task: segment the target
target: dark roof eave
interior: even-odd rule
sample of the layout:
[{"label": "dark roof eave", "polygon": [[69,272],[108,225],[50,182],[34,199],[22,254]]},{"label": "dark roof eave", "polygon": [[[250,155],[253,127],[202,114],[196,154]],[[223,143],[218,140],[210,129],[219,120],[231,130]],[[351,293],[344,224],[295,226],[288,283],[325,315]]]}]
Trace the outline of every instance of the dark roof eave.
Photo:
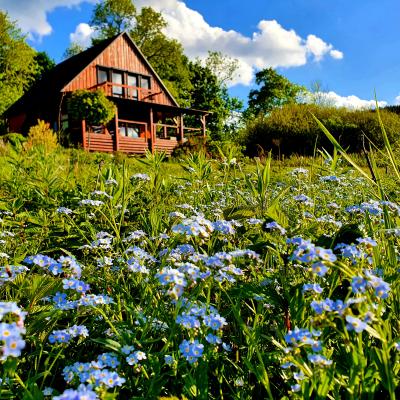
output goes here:
[{"label": "dark roof eave", "polygon": [[112,96],[108,98],[113,101],[131,102],[133,101],[138,104],[138,105],[148,109],[152,108],[156,110],[174,112],[178,114],[197,115],[208,115],[213,113],[205,110],[200,110],[169,105],[157,103],[141,101],[137,100],[125,99],[116,98]]}]

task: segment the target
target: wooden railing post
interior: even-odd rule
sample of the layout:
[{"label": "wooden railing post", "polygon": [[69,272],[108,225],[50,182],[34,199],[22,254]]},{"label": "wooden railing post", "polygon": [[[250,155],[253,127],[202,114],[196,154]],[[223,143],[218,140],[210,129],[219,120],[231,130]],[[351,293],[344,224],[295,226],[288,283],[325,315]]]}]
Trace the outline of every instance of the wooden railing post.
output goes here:
[{"label": "wooden railing post", "polygon": [[155,140],[155,136],[153,118],[153,109],[151,106],[150,111],[150,150],[153,154],[154,152]]},{"label": "wooden railing post", "polygon": [[116,108],[115,115],[115,151],[119,151],[119,125],[118,112],[118,108]]},{"label": "wooden railing post", "polygon": [[88,149],[87,148],[86,143],[86,122],[87,121],[83,120],[81,122],[82,139],[82,145],[84,150]]},{"label": "wooden railing post", "polygon": [[206,115],[202,115],[201,118],[202,130],[203,136],[205,139],[206,135]]},{"label": "wooden railing post", "polygon": [[181,114],[180,117],[179,135],[179,140],[182,144],[183,143],[184,137],[184,121],[183,114]]}]

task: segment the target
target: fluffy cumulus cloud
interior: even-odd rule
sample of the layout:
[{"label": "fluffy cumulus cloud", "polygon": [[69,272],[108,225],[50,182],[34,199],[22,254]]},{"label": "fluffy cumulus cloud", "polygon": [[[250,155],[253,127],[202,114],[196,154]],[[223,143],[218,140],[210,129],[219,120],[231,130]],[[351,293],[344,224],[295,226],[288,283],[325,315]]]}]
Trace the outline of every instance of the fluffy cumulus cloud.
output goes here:
[{"label": "fluffy cumulus cloud", "polygon": [[342,52],[338,50],[334,49],[329,51],[330,56],[335,59],[342,59],[344,55],[343,52]]},{"label": "fluffy cumulus cloud", "polygon": [[[162,13],[168,24],[165,33],[181,42],[187,55],[191,58],[205,58],[209,50],[218,51],[238,60],[238,70],[235,78],[231,85],[238,84],[250,85],[254,77],[255,70],[267,67],[293,67],[305,65],[309,60],[319,62],[327,57],[338,59],[343,58],[343,53],[313,34],[309,34],[306,38],[301,37],[292,29],[288,29],[279,24],[276,20],[260,20],[253,35],[246,36],[234,30],[227,30],[208,24],[200,13],[190,8],[181,0],[136,0],[135,5],[139,8],[145,6],[151,6]],[[12,19],[17,20],[22,29],[33,37],[41,37],[52,33],[52,28],[47,19],[48,13],[59,7],[72,7],[84,2],[94,3],[98,0],[0,0],[0,7],[8,12]],[[89,43],[93,31],[91,27],[85,23],[80,23],[74,32],[70,34],[70,39],[84,45]]]},{"label": "fluffy cumulus cloud", "polygon": [[396,96],[394,103],[396,105],[400,105],[400,95]]},{"label": "fluffy cumulus cloud", "polygon": [[[311,100],[317,98],[319,103],[337,107],[345,107],[351,109],[368,109],[375,108],[376,105],[375,100],[364,100],[354,95],[346,96],[342,96],[332,91],[327,92],[321,92],[314,94],[310,95],[309,101],[313,101]],[[378,103],[379,107],[384,107],[388,105],[387,101],[379,101]],[[400,101],[400,95],[399,98]]]},{"label": "fluffy cumulus cloud", "polygon": [[206,57],[208,50],[219,51],[239,61],[239,67],[236,79],[232,84],[240,84],[249,85],[252,81],[255,70],[267,67],[293,67],[305,65],[309,59],[318,62],[327,56],[336,59],[343,59],[343,53],[313,34],[309,34],[306,38],[302,38],[292,29],[287,29],[279,24],[276,20],[259,20],[256,31],[250,36],[245,36],[235,30],[226,30],[208,24],[200,13],[187,7],[183,1],[177,0],[138,0],[135,4],[139,6],[151,6],[162,13],[168,23],[166,34],[180,41],[189,57]]},{"label": "fluffy cumulus cloud", "polygon": [[0,0],[0,9],[7,11],[12,20],[16,20],[23,31],[29,34],[31,38],[40,38],[43,36],[51,34],[52,28],[47,18],[48,13],[59,7],[73,7],[85,2],[93,3],[97,0]]},{"label": "fluffy cumulus cloud", "polygon": [[86,23],[81,23],[76,27],[75,32],[74,32],[70,34],[70,41],[78,44],[84,48],[89,47],[91,43],[91,39],[95,33],[93,28],[89,25]]}]

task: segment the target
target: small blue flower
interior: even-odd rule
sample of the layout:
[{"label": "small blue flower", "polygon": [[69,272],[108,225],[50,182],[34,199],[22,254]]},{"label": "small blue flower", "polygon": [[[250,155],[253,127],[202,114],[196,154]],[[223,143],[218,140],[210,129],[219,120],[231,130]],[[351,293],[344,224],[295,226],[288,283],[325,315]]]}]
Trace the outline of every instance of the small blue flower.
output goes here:
[{"label": "small blue flower", "polygon": [[296,385],[292,385],[291,388],[292,392],[299,392],[301,389],[301,385],[299,384],[294,384]]},{"label": "small blue flower", "polygon": [[347,322],[346,327],[348,331],[353,331],[353,330],[357,333],[359,333],[363,331],[367,328],[367,324],[359,319],[358,318],[348,315],[346,316],[346,320]]},{"label": "small blue flower", "polygon": [[304,284],[303,287],[303,292],[309,291],[313,291],[315,293],[319,294],[323,292],[323,291],[322,287],[318,284],[314,283],[310,283],[308,284]]},{"label": "small blue flower", "polygon": [[173,365],[175,361],[173,357],[174,356],[169,355],[165,355],[164,358],[165,363],[168,365]]}]

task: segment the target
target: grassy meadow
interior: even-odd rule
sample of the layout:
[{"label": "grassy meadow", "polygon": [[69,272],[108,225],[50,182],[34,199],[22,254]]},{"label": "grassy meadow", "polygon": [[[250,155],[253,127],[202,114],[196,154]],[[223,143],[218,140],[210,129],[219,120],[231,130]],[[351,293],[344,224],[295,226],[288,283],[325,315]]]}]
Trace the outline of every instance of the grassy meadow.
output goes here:
[{"label": "grassy meadow", "polygon": [[[373,180],[368,169],[352,165],[347,156],[321,154],[317,157],[289,159],[278,163],[267,157],[260,161],[242,161],[227,153],[215,161],[197,153],[180,160],[167,160],[159,153],[139,159],[119,155],[91,154],[78,150],[15,149],[9,145],[2,148],[0,159],[0,301],[1,399],[264,399],[399,399],[400,305],[399,255],[400,236],[399,175],[396,165],[380,170],[372,157]],[[385,156],[391,164],[391,152],[378,155],[380,163]]]}]

